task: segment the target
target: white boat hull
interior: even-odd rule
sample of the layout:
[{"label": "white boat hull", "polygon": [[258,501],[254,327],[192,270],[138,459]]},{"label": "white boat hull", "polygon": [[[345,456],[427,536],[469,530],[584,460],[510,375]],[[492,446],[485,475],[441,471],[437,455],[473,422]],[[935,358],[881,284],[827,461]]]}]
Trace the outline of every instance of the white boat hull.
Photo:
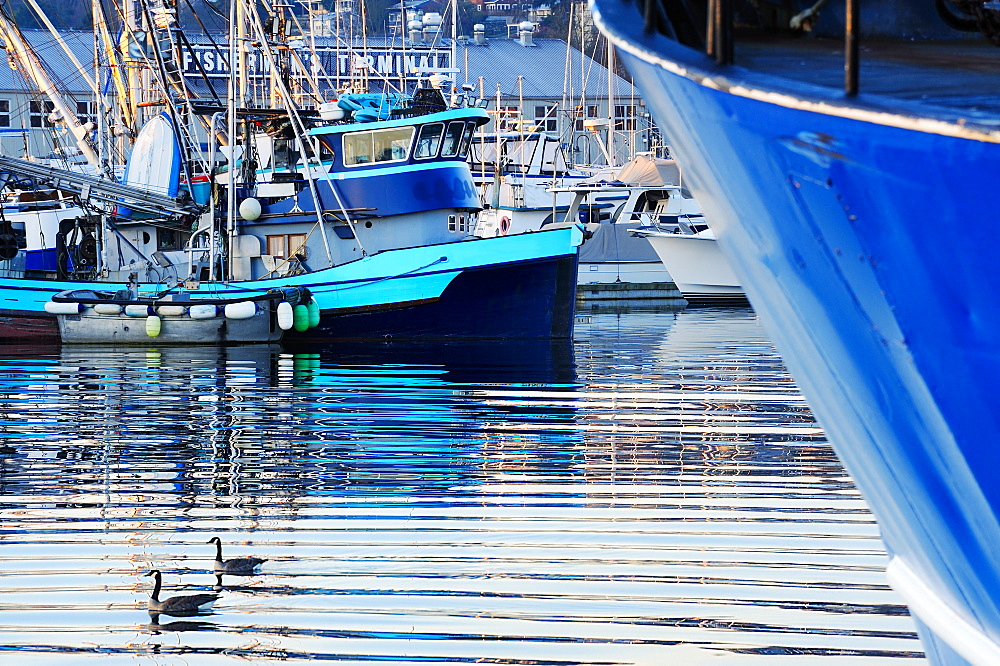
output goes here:
[{"label": "white boat hull", "polygon": [[686,300],[692,301],[738,299],[745,297],[743,288],[714,238],[708,238],[695,235],[673,234],[657,234],[645,236],[650,243]]}]

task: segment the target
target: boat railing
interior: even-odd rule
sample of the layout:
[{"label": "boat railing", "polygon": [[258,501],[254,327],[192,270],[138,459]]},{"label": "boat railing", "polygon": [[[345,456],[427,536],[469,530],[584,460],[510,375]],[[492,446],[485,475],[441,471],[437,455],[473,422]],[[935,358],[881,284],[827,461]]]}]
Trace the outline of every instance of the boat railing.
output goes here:
[{"label": "boat railing", "polygon": [[[708,20],[706,46],[706,51],[719,65],[732,65],[734,61],[733,9],[735,4],[735,0],[708,0]],[[846,7],[844,31],[844,94],[851,98],[858,94],[858,83],[859,55],[858,36],[860,32],[858,0],[844,0]],[[662,18],[660,13],[644,10],[647,30],[654,28],[652,22]],[[648,3],[663,2],[663,0],[647,0]]]}]

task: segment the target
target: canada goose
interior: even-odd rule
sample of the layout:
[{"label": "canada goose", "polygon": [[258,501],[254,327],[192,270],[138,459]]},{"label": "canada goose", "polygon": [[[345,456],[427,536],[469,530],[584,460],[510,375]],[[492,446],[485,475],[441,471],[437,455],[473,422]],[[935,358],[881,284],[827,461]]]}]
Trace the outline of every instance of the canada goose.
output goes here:
[{"label": "canada goose", "polygon": [[162,578],[160,570],[151,570],[146,576],[152,576],[155,580],[154,588],[148,603],[148,609],[151,614],[163,614],[176,616],[191,615],[203,610],[208,610],[215,601],[219,598],[219,594],[210,594],[206,593],[171,597],[162,601],[158,599],[161,588]]},{"label": "canada goose", "polygon": [[214,565],[214,571],[218,574],[226,574],[249,575],[253,573],[255,568],[267,560],[265,559],[254,557],[234,558],[226,560],[222,560],[222,545],[219,537],[214,537],[207,542],[216,544],[216,555]]}]

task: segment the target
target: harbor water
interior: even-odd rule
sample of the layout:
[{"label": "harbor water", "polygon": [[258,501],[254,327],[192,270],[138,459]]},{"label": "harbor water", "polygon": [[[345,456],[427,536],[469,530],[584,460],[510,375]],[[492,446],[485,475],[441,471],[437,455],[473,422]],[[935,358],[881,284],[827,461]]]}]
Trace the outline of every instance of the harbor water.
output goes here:
[{"label": "harbor water", "polygon": [[[298,349],[278,346],[129,349],[74,347],[0,347],[0,512],[0,659],[6,664],[207,664],[332,662],[366,664],[830,664],[924,663],[913,622],[884,577],[886,557],[877,526],[749,307],[674,310],[581,310],[574,341],[527,343],[371,343]],[[212,613],[189,617],[150,616],[151,569],[163,571],[164,594],[220,593]],[[252,555],[268,559],[254,575],[215,577],[213,535],[222,538],[225,557]]]}]

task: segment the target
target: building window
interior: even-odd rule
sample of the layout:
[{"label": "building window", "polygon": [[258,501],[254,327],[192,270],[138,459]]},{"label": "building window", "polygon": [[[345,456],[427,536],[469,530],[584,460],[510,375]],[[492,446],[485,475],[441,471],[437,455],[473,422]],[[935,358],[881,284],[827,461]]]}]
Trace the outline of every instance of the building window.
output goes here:
[{"label": "building window", "polygon": [[29,119],[30,127],[34,128],[53,127],[53,123],[49,119],[49,115],[54,109],[54,104],[50,101],[29,101]]},{"label": "building window", "polygon": [[588,105],[585,107],[577,107],[576,112],[577,120],[576,118],[575,126],[577,131],[583,131],[586,129],[584,125],[584,119],[592,119],[598,117],[598,105]]},{"label": "building window", "polygon": [[85,100],[76,102],[76,112],[78,121],[81,125],[90,122],[96,122],[96,102]]},{"label": "building window", "polygon": [[267,254],[277,258],[289,258],[293,255],[300,254],[304,254],[306,239],[306,234],[280,234],[278,235],[268,235],[266,238]]},{"label": "building window", "polygon": [[535,114],[536,128],[542,131],[551,132],[558,132],[558,119],[556,113],[556,105],[535,106]]},{"label": "building window", "polygon": [[10,127],[10,100],[0,99],[0,127]]},{"label": "building window", "polygon": [[615,131],[634,131],[636,128],[636,121],[635,106],[615,105]]},{"label": "building window", "polygon": [[520,117],[520,111],[518,106],[502,105],[498,107],[497,116],[499,130],[516,130],[519,124],[518,121]]}]

